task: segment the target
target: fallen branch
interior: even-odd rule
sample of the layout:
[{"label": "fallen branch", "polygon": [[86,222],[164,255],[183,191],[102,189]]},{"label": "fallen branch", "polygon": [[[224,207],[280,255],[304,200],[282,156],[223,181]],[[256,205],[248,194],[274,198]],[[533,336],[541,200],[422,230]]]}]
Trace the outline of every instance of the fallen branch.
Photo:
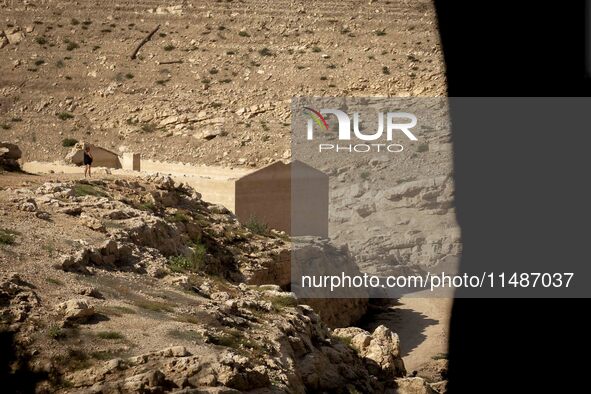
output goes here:
[{"label": "fallen branch", "polygon": [[153,35],[159,30],[160,26],[161,25],[157,25],[156,28],[151,31],[137,46],[133,52],[132,51],[131,58],[132,60],[136,58],[137,54],[142,47],[144,45],[149,41],[150,41]]},{"label": "fallen branch", "polygon": [[182,64],[183,62],[183,60],[173,60],[169,61],[159,61],[158,63],[159,65],[176,64]]}]

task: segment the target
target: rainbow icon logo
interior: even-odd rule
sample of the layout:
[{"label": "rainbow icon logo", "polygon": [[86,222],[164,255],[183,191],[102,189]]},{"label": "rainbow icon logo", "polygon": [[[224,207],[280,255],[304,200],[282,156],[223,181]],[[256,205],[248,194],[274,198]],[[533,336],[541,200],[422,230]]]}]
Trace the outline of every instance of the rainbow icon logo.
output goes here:
[{"label": "rainbow icon logo", "polygon": [[313,109],[309,107],[304,107],[304,110],[309,114],[311,118],[320,128],[324,128],[328,131],[329,128],[326,120],[320,112]]}]

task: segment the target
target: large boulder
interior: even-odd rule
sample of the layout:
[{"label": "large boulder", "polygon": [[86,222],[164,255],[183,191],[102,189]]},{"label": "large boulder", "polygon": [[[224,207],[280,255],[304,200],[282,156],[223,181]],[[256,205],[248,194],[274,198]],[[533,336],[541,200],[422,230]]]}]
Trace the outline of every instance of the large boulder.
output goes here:
[{"label": "large boulder", "polygon": [[20,165],[18,161],[22,156],[22,152],[19,147],[15,144],[3,141],[0,144],[0,168],[10,171],[15,171],[20,170]]},{"label": "large boulder", "polygon": [[73,322],[80,323],[86,322],[95,315],[95,311],[94,307],[89,304],[87,300],[81,299],[71,299],[67,301],[59,304],[58,303],[57,310],[63,313],[65,321],[69,323]]},{"label": "large boulder", "polygon": [[354,327],[336,329],[332,332],[334,336],[350,343],[351,347],[364,359],[369,372],[386,380],[402,377],[406,375],[406,370],[400,352],[400,343],[398,335],[383,325],[379,325],[372,334],[360,328]]}]

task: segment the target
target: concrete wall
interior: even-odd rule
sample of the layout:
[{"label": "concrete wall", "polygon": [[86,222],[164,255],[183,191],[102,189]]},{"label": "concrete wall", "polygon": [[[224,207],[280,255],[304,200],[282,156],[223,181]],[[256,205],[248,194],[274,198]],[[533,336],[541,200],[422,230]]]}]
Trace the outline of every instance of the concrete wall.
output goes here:
[{"label": "concrete wall", "polygon": [[[100,147],[91,147],[91,155],[93,156],[93,160],[92,167],[102,167],[113,168],[117,169],[122,167],[120,160],[118,155],[110,151]],[[78,165],[83,165],[83,150],[79,149],[71,158],[71,163]]]},{"label": "concrete wall", "polygon": [[123,153],[123,156],[121,160],[121,164],[123,169],[125,170],[136,171],[140,171],[140,154],[138,153]]},{"label": "concrete wall", "polygon": [[[235,214],[242,223],[246,223],[253,217],[258,221],[266,224],[271,228],[284,231],[293,235],[314,235],[328,237],[328,176],[302,163],[297,162],[288,164],[277,162],[237,180],[235,186]],[[298,198],[295,206],[305,208],[297,210],[297,224],[295,234],[292,230],[292,181],[294,186],[294,195]],[[294,171],[295,178],[292,180],[292,164]]]},{"label": "concrete wall", "polygon": [[235,184],[234,180],[199,177],[175,177],[173,176],[176,181],[185,183],[192,187],[201,194],[204,201],[222,205],[229,209],[230,211],[235,212]]},{"label": "concrete wall", "polygon": [[295,160],[291,165],[291,193],[292,197],[291,212],[291,230],[290,234],[294,236],[313,235],[328,238],[329,233],[328,229],[329,219],[329,177],[320,171],[303,163]]}]

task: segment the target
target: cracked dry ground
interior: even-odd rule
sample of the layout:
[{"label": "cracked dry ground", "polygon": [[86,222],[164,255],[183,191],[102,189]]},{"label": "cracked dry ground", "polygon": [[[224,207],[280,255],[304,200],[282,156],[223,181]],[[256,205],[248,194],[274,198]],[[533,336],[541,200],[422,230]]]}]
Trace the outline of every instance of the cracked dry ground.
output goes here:
[{"label": "cracked dry ground", "polygon": [[[406,377],[398,336],[382,325],[370,332],[354,327],[330,330],[319,316],[348,315],[361,304],[319,305],[316,311],[295,299],[291,293],[281,290],[289,280],[289,240],[279,233],[256,234],[239,224],[226,209],[203,202],[197,192],[166,177],[84,180],[66,176],[36,176],[7,172],[0,177],[0,241],[0,313],[3,344],[10,339],[16,350],[16,359],[9,360],[12,373],[2,377],[5,384],[36,385],[37,392],[213,392],[371,392],[428,393],[444,392],[443,365],[427,378]],[[338,314],[326,308],[341,308]]]}]

